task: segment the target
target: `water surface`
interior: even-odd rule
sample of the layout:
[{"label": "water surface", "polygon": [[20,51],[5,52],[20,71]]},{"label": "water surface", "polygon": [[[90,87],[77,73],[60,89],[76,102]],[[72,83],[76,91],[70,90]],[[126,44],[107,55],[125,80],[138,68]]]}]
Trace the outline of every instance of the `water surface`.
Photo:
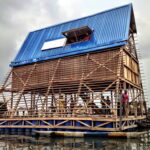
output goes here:
[{"label": "water surface", "polygon": [[147,132],[149,133],[140,138],[132,139],[111,138],[88,137],[88,138],[60,138],[44,137],[33,137],[29,136],[13,135],[0,135],[0,150],[150,150],[150,135],[150,131]]}]

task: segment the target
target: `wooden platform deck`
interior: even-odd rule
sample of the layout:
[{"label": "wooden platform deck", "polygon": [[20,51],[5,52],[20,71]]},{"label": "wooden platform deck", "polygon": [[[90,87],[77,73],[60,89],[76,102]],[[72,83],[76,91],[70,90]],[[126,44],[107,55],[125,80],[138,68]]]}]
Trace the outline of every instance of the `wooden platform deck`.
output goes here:
[{"label": "wooden platform deck", "polygon": [[40,129],[57,130],[70,131],[68,130],[85,131],[85,130],[92,131],[122,131],[128,129],[136,128],[137,126],[137,120],[138,122],[141,120],[145,119],[146,117],[144,114],[143,116],[139,116],[135,118],[134,116],[122,117],[120,120],[120,117],[114,117],[110,116],[100,117],[78,117],[43,117],[37,118],[39,117],[21,118],[22,117],[18,118],[6,118],[0,119],[0,128],[21,128]]}]

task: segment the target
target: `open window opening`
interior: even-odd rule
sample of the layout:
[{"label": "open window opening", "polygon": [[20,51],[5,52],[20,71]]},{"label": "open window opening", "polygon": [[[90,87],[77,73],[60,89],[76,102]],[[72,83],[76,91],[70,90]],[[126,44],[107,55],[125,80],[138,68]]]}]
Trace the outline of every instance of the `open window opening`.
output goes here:
[{"label": "open window opening", "polygon": [[66,45],[69,44],[77,43],[87,41],[89,41],[92,33],[92,31],[88,26],[84,26],[84,27],[79,28],[67,31],[62,33],[67,39],[66,44]]}]

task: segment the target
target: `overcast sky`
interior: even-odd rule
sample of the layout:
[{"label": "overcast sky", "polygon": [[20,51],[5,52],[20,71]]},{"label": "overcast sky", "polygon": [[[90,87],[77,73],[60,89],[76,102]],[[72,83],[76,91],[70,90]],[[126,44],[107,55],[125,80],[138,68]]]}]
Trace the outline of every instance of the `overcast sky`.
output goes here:
[{"label": "overcast sky", "polygon": [[[5,74],[9,71],[9,64],[14,58],[26,37],[29,32],[32,31],[59,23],[78,18],[89,15],[108,9],[118,6],[130,3],[132,2],[133,4],[138,33],[137,38],[138,45],[137,46],[141,53],[142,57],[140,61],[142,64],[142,73],[144,73],[144,87],[149,90],[150,88],[150,49],[149,51],[150,45],[150,15],[149,11],[150,1],[148,0],[89,0],[0,0],[0,81],[1,83],[4,79]],[[145,93],[146,95],[148,94],[150,100],[150,91],[149,93]]]}]

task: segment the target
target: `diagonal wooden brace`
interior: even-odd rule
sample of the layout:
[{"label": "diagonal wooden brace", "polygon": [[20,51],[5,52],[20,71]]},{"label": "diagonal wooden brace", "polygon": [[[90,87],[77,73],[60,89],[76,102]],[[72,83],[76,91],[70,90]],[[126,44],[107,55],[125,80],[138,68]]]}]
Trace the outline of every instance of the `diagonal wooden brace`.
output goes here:
[{"label": "diagonal wooden brace", "polygon": [[26,86],[28,85],[28,82],[33,72],[36,67],[36,62],[33,66],[33,67],[30,72],[27,78],[21,91],[20,92],[16,103],[10,116],[11,117],[13,117],[16,111],[21,99]]}]

